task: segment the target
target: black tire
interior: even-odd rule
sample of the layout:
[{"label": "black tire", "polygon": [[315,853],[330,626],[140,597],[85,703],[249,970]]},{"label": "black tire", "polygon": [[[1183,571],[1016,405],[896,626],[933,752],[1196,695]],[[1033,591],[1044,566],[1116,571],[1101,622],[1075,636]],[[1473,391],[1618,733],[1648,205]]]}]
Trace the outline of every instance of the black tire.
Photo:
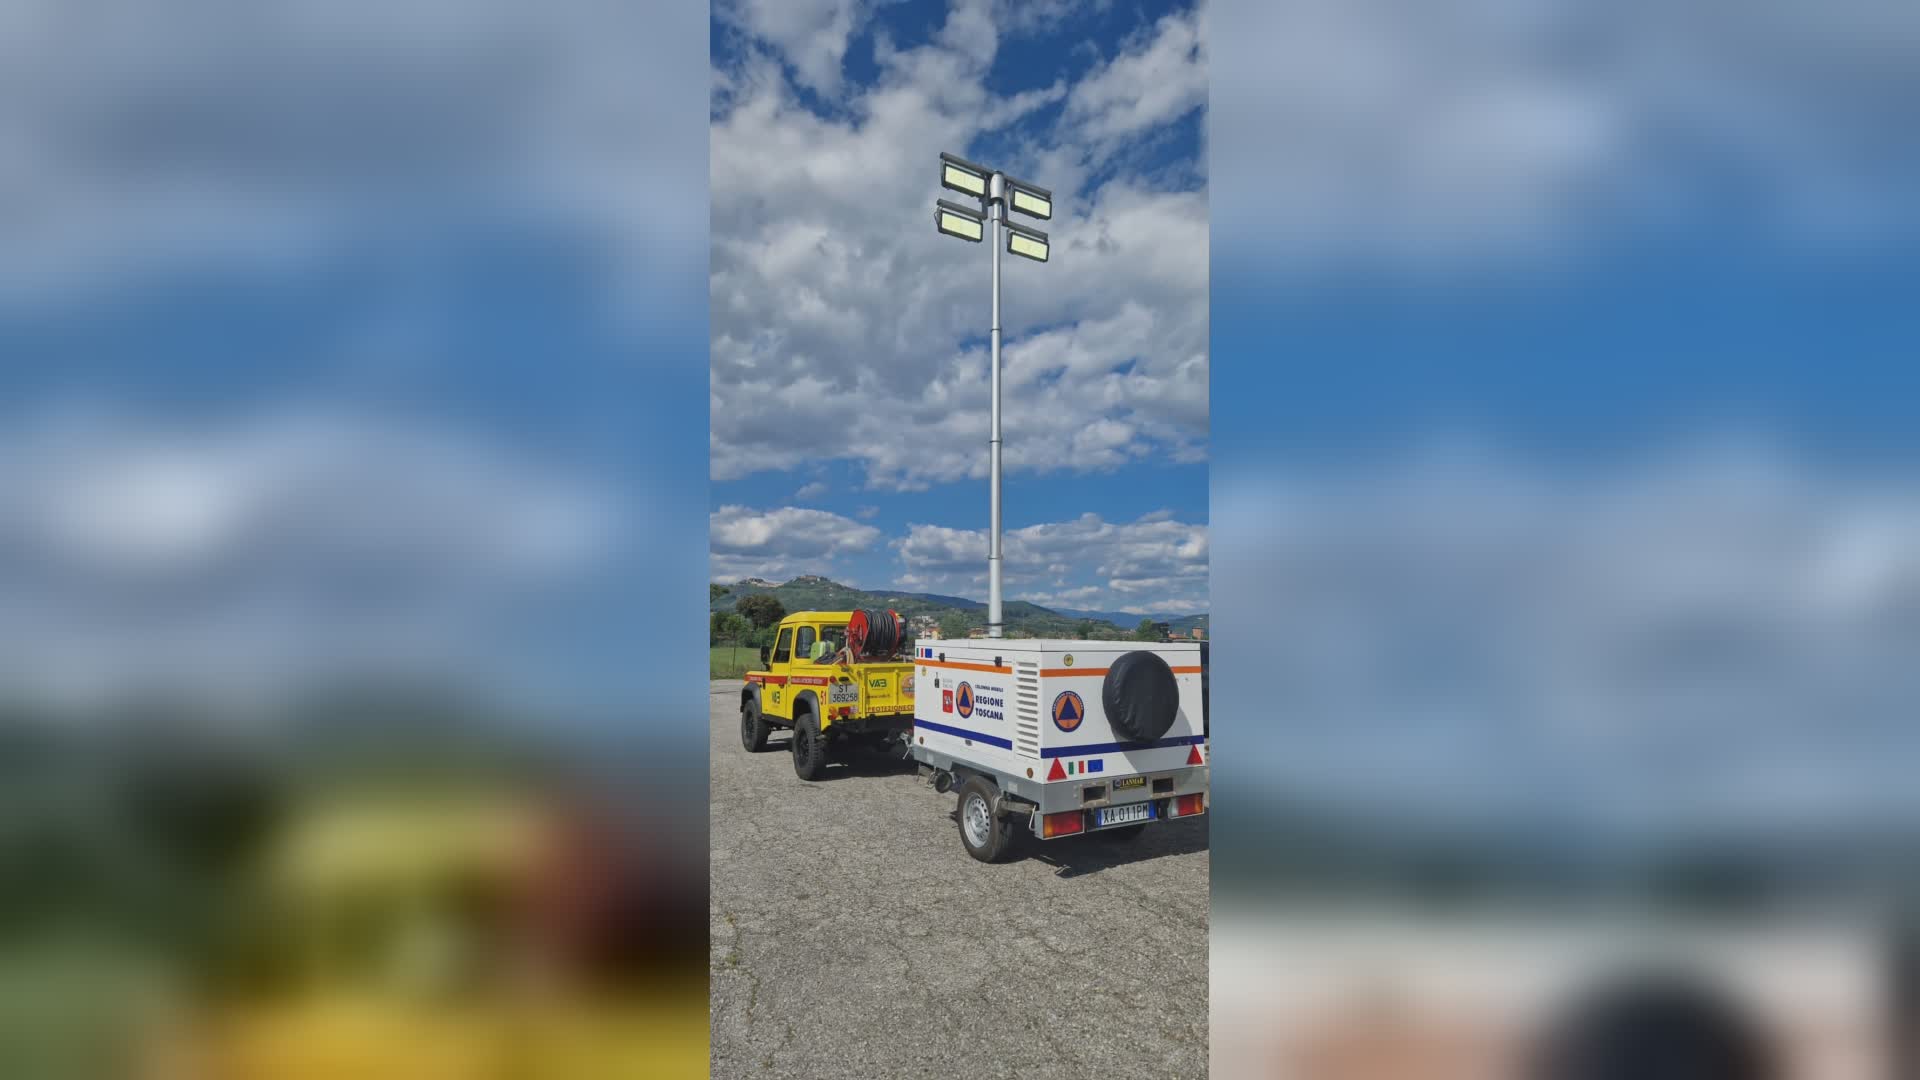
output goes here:
[{"label": "black tire", "polygon": [[[994,816],[992,808],[998,792],[992,784],[978,776],[966,781],[959,790],[957,808],[960,837],[969,855],[980,862],[993,863],[1002,861],[1012,849],[1014,837],[1012,820]],[[984,822],[979,816],[984,809]]]},{"label": "black tire", "polygon": [[1159,739],[1170,729],[1179,709],[1179,686],[1170,666],[1156,653],[1135,650],[1123,655],[1111,664],[1102,685],[1102,704],[1109,723],[1115,734],[1126,740],[1148,742]]},{"label": "black tire", "polygon": [[1118,842],[1132,840],[1141,835],[1148,826],[1144,823],[1137,823],[1096,830],[1090,835],[1096,838],[1111,842]]},{"label": "black tire", "polygon": [[1784,1074],[1776,1050],[1763,1027],[1719,989],[1687,977],[1664,972],[1643,974],[1596,988],[1574,1003],[1550,1030],[1530,1075],[1541,1080],[1612,1080],[1626,1078],[1685,1076],[1692,1080],[1771,1080]]},{"label": "black tire", "polygon": [[794,768],[797,776],[806,781],[817,781],[824,775],[829,756],[827,741],[820,729],[817,719],[811,712],[802,712],[795,720],[791,745]]},{"label": "black tire", "polygon": [[750,753],[758,753],[765,750],[771,726],[762,715],[757,700],[750,698],[741,705],[741,738],[744,749]]}]

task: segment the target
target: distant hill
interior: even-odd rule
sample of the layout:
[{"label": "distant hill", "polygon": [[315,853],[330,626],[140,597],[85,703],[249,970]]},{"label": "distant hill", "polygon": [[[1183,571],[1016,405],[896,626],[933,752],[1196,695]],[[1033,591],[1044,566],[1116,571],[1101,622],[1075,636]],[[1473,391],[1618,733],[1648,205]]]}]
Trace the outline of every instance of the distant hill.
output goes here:
[{"label": "distant hill", "polygon": [[[710,604],[710,611],[730,611],[742,598],[759,593],[772,593],[789,612],[803,610],[850,610],[856,608],[890,608],[909,618],[926,614],[937,618],[956,611],[969,615],[973,625],[984,625],[986,604],[981,601],[945,595],[889,590],[863,590],[816,575],[803,575],[778,585],[753,577],[735,583]],[[1013,600],[1003,602],[1003,615],[1008,633],[1038,637],[1077,637],[1083,620],[1095,623],[1094,637],[1117,637],[1131,633],[1143,616],[1112,612],[1054,610],[1025,601]],[[1173,617],[1154,616],[1155,621],[1167,621],[1176,633],[1187,634],[1195,625],[1207,626],[1206,613]]]},{"label": "distant hill", "polygon": [[1055,613],[1074,619],[1090,619],[1109,622],[1132,630],[1142,618],[1151,618],[1157,622],[1167,622],[1174,633],[1185,635],[1196,627],[1209,628],[1209,615],[1204,613],[1171,616],[1163,614],[1144,615],[1121,612],[1107,612],[1078,609],[1056,608]]}]

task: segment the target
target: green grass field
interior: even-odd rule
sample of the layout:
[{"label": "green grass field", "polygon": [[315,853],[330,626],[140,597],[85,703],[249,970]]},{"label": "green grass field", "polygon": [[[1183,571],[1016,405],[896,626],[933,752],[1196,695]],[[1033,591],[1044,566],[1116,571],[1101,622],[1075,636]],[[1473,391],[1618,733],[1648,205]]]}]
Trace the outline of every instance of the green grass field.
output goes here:
[{"label": "green grass field", "polygon": [[721,679],[740,678],[757,663],[757,648],[743,645],[737,648],[731,645],[711,646],[710,657],[710,679]]}]

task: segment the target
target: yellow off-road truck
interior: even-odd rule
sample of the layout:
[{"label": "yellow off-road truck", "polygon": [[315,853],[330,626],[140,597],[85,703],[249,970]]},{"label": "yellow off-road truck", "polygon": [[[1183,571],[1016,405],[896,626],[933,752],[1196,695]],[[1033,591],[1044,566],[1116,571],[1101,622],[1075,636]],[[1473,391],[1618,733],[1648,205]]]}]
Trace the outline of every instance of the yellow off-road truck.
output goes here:
[{"label": "yellow off-road truck", "polygon": [[690,916],[650,861],[634,860],[603,827],[526,789],[423,783],[395,791],[373,788],[310,796],[263,853],[251,898],[227,952],[244,978],[196,1011],[163,1014],[137,1077],[205,1076],[231,1080],[429,1080],[464,1078],[680,1077],[705,1074],[710,1054],[705,972],[666,944]]},{"label": "yellow off-road truck", "polygon": [[774,643],[761,649],[762,670],[748,671],[740,700],[742,745],[749,752],[764,751],[770,731],[778,727],[792,729],[791,751],[796,775],[809,782],[821,778],[829,761],[840,751],[856,747],[908,756],[914,717],[914,673],[905,621],[894,611],[859,610],[830,612],[806,611],[789,614],[780,622]]}]

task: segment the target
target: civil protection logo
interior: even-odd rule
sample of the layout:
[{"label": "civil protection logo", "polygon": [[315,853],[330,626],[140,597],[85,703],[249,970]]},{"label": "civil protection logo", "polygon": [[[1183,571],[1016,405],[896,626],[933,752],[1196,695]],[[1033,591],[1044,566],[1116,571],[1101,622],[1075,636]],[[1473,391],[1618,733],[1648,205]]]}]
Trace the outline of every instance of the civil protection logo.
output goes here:
[{"label": "civil protection logo", "polygon": [[1065,691],[1056,696],[1052,705],[1052,716],[1055,727],[1064,732],[1073,732],[1080,726],[1085,716],[1084,702],[1078,693],[1071,691]]}]

